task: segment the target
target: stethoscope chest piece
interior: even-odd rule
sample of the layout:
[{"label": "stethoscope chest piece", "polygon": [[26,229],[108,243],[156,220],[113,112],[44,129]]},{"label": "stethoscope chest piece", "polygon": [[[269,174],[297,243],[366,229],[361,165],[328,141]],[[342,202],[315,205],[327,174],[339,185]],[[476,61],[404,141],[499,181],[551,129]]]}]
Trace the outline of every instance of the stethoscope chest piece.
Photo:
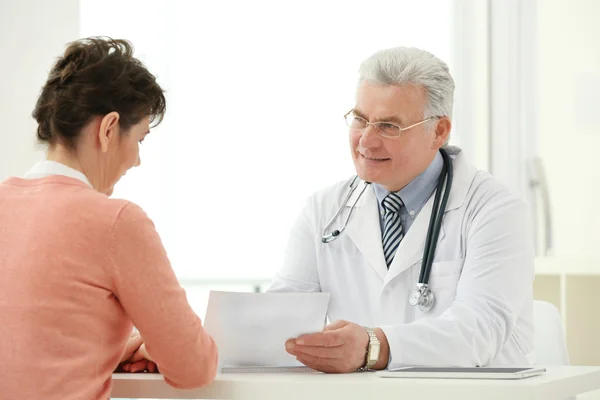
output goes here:
[{"label": "stethoscope chest piece", "polygon": [[419,308],[422,312],[426,312],[430,311],[433,306],[435,302],[435,298],[432,291],[429,289],[427,284],[419,284],[418,288],[414,290],[411,294],[409,298],[409,302],[411,306],[419,306]]}]

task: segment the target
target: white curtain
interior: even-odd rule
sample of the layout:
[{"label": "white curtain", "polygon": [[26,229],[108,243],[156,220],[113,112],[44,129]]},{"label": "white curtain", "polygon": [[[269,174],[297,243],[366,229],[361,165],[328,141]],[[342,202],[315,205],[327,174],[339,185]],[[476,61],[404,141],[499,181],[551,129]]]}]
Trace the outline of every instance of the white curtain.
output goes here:
[{"label": "white curtain", "polygon": [[[307,196],[319,189],[352,176],[353,169],[348,146],[348,132],[342,117],[352,107],[359,63],[376,50],[399,45],[422,47],[446,60],[453,70],[453,0],[297,1],[215,1],[81,0],[81,36],[104,35],[132,40],[141,58],[166,90],[168,110],[165,122],[151,133],[142,147],[142,164],[119,183],[114,196],[127,198],[141,205],[155,222],[178,276],[183,279],[217,279],[270,278],[280,266],[289,231]],[[453,142],[458,143],[460,132],[453,132]]]}]

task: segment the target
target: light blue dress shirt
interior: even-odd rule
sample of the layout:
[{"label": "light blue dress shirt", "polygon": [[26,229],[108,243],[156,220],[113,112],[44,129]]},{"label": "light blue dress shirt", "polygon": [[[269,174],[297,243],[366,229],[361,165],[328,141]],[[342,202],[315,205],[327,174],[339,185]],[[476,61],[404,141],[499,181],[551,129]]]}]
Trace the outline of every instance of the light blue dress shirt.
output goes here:
[{"label": "light blue dress shirt", "polygon": [[[410,228],[410,227],[424,205],[434,192],[443,167],[443,159],[439,151],[432,162],[424,172],[419,175],[397,193],[400,197],[405,205],[400,212],[400,218],[405,236]],[[385,208],[382,205],[382,201],[390,192],[379,184],[373,184],[378,203],[379,210],[381,231],[383,236]]]}]

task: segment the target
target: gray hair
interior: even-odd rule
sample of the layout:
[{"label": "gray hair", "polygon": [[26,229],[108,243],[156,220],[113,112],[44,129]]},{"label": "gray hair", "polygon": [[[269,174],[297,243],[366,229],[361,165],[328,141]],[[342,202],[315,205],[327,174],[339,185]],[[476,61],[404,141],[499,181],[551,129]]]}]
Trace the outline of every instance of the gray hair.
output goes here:
[{"label": "gray hair", "polygon": [[[446,63],[427,51],[415,48],[401,47],[395,47],[376,52],[362,63],[359,69],[359,84],[364,81],[387,85],[415,85],[423,87],[427,94],[427,103],[423,112],[425,118],[445,116],[452,119],[453,97],[455,85]],[[435,121],[431,124],[427,124],[429,129],[435,125]]]}]

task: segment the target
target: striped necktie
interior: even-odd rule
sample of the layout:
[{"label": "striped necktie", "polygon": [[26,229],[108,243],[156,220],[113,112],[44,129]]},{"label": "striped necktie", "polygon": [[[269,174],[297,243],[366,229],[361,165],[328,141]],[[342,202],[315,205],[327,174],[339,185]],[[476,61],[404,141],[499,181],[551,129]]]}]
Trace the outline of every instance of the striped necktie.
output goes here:
[{"label": "striped necktie", "polygon": [[385,212],[384,218],[383,247],[384,256],[389,269],[397,249],[404,235],[399,212],[404,205],[399,195],[395,193],[391,193],[386,196],[382,202]]}]

